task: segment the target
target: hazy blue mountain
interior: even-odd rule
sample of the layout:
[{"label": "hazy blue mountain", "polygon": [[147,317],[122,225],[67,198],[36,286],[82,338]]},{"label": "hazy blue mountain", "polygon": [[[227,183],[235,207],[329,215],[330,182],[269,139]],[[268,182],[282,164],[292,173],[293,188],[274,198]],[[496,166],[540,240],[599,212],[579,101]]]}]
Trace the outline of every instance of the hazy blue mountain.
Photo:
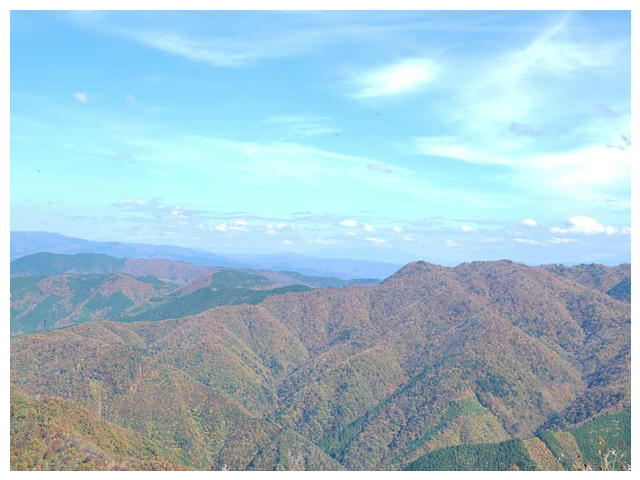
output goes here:
[{"label": "hazy blue mountain", "polygon": [[311,276],[334,277],[344,280],[355,278],[380,279],[385,278],[399,269],[401,265],[367,260],[323,258],[292,253],[284,253],[269,255],[220,255],[202,250],[174,246],[131,243],[91,241],[62,235],[56,233],[13,231],[11,235],[10,255],[12,260],[27,255],[42,252],[70,254],[85,253],[99,253],[121,258],[163,258],[188,262],[193,264],[214,267],[257,269],[276,271],[291,271]]},{"label": "hazy blue mountain", "polygon": [[283,286],[290,285],[304,285],[316,288],[339,288],[351,285],[373,285],[379,283],[381,279],[354,278],[356,279],[340,279],[333,277],[305,275],[297,272],[287,271],[254,270],[248,269],[243,271],[256,274],[261,275],[271,280],[274,284],[278,284]]},{"label": "hazy blue mountain", "polygon": [[403,265],[369,260],[361,260],[342,258],[321,258],[289,252],[277,254],[265,255],[236,255],[235,257],[244,263],[252,265],[256,268],[277,271],[293,271],[311,276],[334,276],[340,279],[363,278],[375,278],[380,279],[388,277],[397,271]]},{"label": "hazy blue mountain", "polygon": [[121,258],[164,258],[189,262],[200,265],[227,267],[248,267],[237,261],[226,257],[203,251],[174,246],[131,243],[92,241],[61,235],[56,233],[12,231],[10,250],[11,260],[27,255],[40,252],[71,254],[82,253],[99,253]]}]

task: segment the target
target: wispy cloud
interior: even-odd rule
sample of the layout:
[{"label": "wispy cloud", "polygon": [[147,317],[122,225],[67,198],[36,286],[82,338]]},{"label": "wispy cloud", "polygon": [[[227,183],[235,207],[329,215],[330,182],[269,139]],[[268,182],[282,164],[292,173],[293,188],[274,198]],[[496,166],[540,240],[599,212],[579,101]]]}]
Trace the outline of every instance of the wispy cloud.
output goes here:
[{"label": "wispy cloud", "polygon": [[549,135],[549,131],[548,127],[540,128],[536,128],[526,124],[518,122],[512,122],[509,126],[509,131],[514,134],[519,135],[533,137],[537,137]]},{"label": "wispy cloud", "polygon": [[160,199],[134,199],[127,198],[116,201],[111,205],[131,213],[135,213],[137,218],[142,216],[159,221],[175,222],[183,224],[190,220],[202,218],[207,212],[200,210],[186,208],[182,205],[178,204],[166,204]]},{"label": "wispy cloud", "polygon": [[512,239],[516,242],[526,244],[541,246],[544,246],[548,244],[544,241],[532,239],[518,238],[517,238]]},{"label": "wispy cloud", "polygon": [[[238,18],[228,20],[237,26],[235,30],[213,23],[214,27],[198,21],[187,13],[173,16],[174,22],[168,24],[158,17],[149,16],[147,24],[132,26],[124,21],[122,15],[115,14],[91,15],[69,14],[66,19],[75,24],[124,37],[151,48],[195,62],[203,62],[216,67],[242,67],[264,59],[284,58],[316,51],[336,42],[355,42],[382,43],[395,32],[433,27],[433,21],[423,25],[408,17],[398,21],[378,24],[363,22],[359,19],[349,15],[340,16],[317,12],[313,16],[292,12],[282,12],[278,14],[263,14],[260,22],[237,23]],[[221,18],[230,13],[215,12]],[[274,22],[264,21],[266,16],[271,16]]]},{"label": "wispy cloud", "polygon": [[332,118],[327,116],[297,115],[278,115],[269,117],[263,121],[267,124],[281,127],[289,136],[306,137],[327,135],[340,133],[343,130],[332,126]]},{"label": "wispy cloud", "polygon": [[140,105],[141,103],[134,95],[130,94],[128,94],[125,98],[125,102],[129,105],[135,106],[136,105]]},{"label": "wispy cloud", "polygon": [[509,155],[498,148],[491,150],[479,150],[469,145],[458,143],[453,137],[430,137],[416,139],[415,144],[418,151],[426,155],[450,158],[476,164],[497,165],[507,166],[513,169],[529,180],[525,185],[531,189],[546,188],[553,189],[557,194],[593,197],[594,188],[611,186],[622,183],[627,184],[630,179],[631,155],[627,149],[613,148],[602,145],[594,145],[562,152],[533,155],[523,152],[518,155]]},{"label": "wispy cloud", "polygon": [[[587,114],[594,94],[607,95],[611,88],[628,88],[628,41],[621,37],[599,38],[586,36],[583,30],[573,27],[571,14],[566,16],[526,43],[515,42],[500,52],[473,62],[473,75],[447,76],[441,83],[446,86],[447,101],[430,106],[429,114],[440,118],[438,134],[414,139],[415,150],[425,155],[453,159],[473,164],[506,166],[511,170],[512,184],[530,191],[552,191],[554,195],[578,198],[592,197],[595,189],[601,195],[612,186],[624,187],[628,184],[630,157],[624,154],[629,126],[628,106],[620,105],[622,112],[612,115],[613,110],[600,102],[596,103],[599,114]],[[452,62],[446,70],[469,70]],[[593,78],[597,81],[588,90],[579,88]]]},{"label": "wispy cloud", "polygon": [[572,238],[565,238],[551,237],[550,242],[554,244],[558,244],[573,243],[578,241],[578,239]]},{"label": "wispy cloud", "polygon": [[226,162],[217,162],[218,175],[239,176],[255,185],[264,185],[273,188],[274,184],[284,184],[294,180],[298,186],[317,187],[335,187],[336,183],[352,182],[353,186],[381,191],[400,192],[404,195],[414,195],[437,194],[439,199],[459,200],[464,197],[464,192],[452,191],[434,184],[424,177],[416,176],[409,168],[393,165],[393,172],[383,175],[367,166],[372,163],[377,163],[375,159],[339,153],[296,142],[263,142],[230,140],[226,138],[176,134],[162,138],[129,137],[120,139],[129,151],[136,151],[136,160],[159,174],[171,168],[178,167],[182,173],[191,172],[195,174],[210,171],[212,158],[226,158]]},{"label": "wispy cloud", "polygon": [[513,238],[514,241],[518,243],[523,244],[538,246],[549,247],[555,245],[565,244],[578,242],[580,240],[573,238],[563,238],[553,237],[549,239],[537,239],[517,238]]},{"label": "wispy cloud", "polygon": [[274,56],[285,56],[296,48],[279,44],[276,50],[272,44],[270,49],[265,45],[260,45],[247,41],[205,37],[199,38],[184,33],[153,30],[134,30],[118,29],[123,36],[142,44],[170,54],[176,55],[190,60],[204,62],[214,66],[225,67],[236,67],[244,65],[254,60]]},{"label": "wispy cloud", "polygon": [[157,50],[193,61],[206,63],[218,67],[240,67],[266,59],[289,57],[319,51],[328,46],[338,43],[363,46],[368,50],[376,46],[386,49],[389,44],[411,43],[416,32],[467,32],[488,31],[499,26],[493,19],[478,19],[471,15],[436,15],[396,12],[392,15],[385,15],[380,12],[284,12],[261,12],[259,19],[251,15],[240,16],[233,12],[215,12],[217,22],[203,15],[200,19],[189,12],[173,13],[167,23],[164,13],[146,15],[144,21],[138,21],[132,26],[124,13],[103,11],[99,12],[67,12],[61,17],[75,25],[113,35],[118,35]]},{"label": "wispy cloud", "polygon": [[315,245],[319,245],[326,246],[335,245],[343,243],[342,240],[333,238],[327,238],[317,237],[319,238],[315,238],[306,240],[306,243]]},{"label": "wispy cloud", "polygon": [[89,103],[89,97],[87,93],[85,92],[77,92],[72,94],[72,96],[81,103],[85,104]]},{"label": "wispy cloud", "polygon": [[405,59],[389,65],[358,74],[351,79],[356,89],[352,95],[356,98],[384,97],[407,93],[421,88],[432,82],[437,78],[440,68],[436,63],[428,59]]},{"label": "wispy cloud", "polygon": [[377,237],[366,237],[366,240],[373,243],[378,244],[383,244],[387,243],[387,240]]},{"label": "wispy cloud", "polygon": [[378,162],[372,162],[368,164],[367,165],[367,169],[378,172],[383,173],[392,173],[392,170],[386,165],[382,163]]}]

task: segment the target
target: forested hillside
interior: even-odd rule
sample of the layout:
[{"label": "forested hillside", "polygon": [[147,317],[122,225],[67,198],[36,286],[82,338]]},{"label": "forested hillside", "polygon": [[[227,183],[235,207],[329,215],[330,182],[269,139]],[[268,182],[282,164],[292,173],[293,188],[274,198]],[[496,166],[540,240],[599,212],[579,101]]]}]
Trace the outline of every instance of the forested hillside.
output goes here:
[{"label": "forested hillside", "polygon": [[[482,469],[570,469],[567,451],[594,463],[593,438],[606,437],[607,445],[628,440],[628,416],[630,401],[630,304],[608,293],[608,283],[599,289],[545,267],[530,267],[507,261],[470,263],[448,268],[422,262],[411,263],[378,285],[293,291],[276,287],[265,277],[244,273],[208,273],[155,298],[167,285],[118,274],[137,286],[144,305],[159,304],[131,316],[136,307],[128,305],[119,321],[90,321],[67,328],[13,337],[11,348],[11,385],[28,395],[61,398],[164,449],[150,453],[151,461],[197,469]],[[45,278],[23,277],[25,288],[58,278],[61,297],[70,274]],[[236,303],[218,306],[214,297],[230,290],[243,292]],[[15,284],[15,297],[30,302]],[[104,463],[95,463],[95,468],[116,468]],[[112,302],[104,291],[104,308]],[[614,417],[615,429],[606,425]]]},{"label": "forested hillside", "polygon": [[257,304],[269,296],[288,292],[303,291],[316,287],[338,287],[354,284],[374,284],[378,281],[364,279],[344,280],[328,277],[311,277],[293,272],[273,272],[262,270],[215,269],[167,259],[122,259],[99,254],[81,254],[71,255],[39,253],[16,259],[11,265],[11,334],[20,334],[53,329],[93,320],[141,321],[186,317],[220,305]]}]

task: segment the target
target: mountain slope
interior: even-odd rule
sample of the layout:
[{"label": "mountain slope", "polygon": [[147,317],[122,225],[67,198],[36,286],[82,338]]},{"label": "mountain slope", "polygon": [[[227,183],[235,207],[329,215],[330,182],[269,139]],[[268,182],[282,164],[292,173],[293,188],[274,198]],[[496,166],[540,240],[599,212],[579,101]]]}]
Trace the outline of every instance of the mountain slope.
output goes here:
[{"label": "mountain slope", "polygon": [[[162,260],[135,260],[125,259],[114,266],[115,258],[90,254],[70,256],[46,254],[38,254],[16,260],[17,271],[50,272],[105,271],[102,261],[108,263],[108,270],[132,271],[146,276],[135,277],[124,273],[105,274],[95,273],[81,275],[74,273],[48,276],[44,275],[15,276],[11,278],[11,333],[17,334],[48,330],[88,321],[109,319],[121,321],[138,321],[185,317],[221,305],[250,303],[255,305],[268,296],[295,291],[304,291],[310,288],[299,284],[279,287],[263,276],[232,270],[216,270],[205,268],[206,273],[200,274],[202,267]],[[182,282],[181,286],[162,281],[148,273],[158,273],[158,266],[161,272]],[[46,259],[52,260],[48,265]],[[132,265],[136,268],[126,268]]]},{"label": "mountain slope", "polygon": [[626,408],[619,412],[603,415],[569,432],[560,432],[544,431],[529,439],[515,439],[502,442],[470,445],[458,445],[430,452],[406,466],[404,470],[583,470],[588,469],[599,470],[604,468],[602,453],[614,448],[616,455],[609,458],[607,467],[613,470],[625,470],[631,462],[630,440],[631,426],[630,409]]},{"label": "mountain slope", "polygon": [[48,330],[88,321],[119,317],[129,310],[144,308],[154,298],[165,295],[176,288],[175,285],[162,282],[152,277],[144,277],[136,278],[129,275],[117,274],[64,275],[15,277],[11,278],[11,334],[17,334]]},{"label": "mountain slope", "polygon": [[583,264],[571,266],[557,265],[554,264],[542,266],[547,270],[558,275],[569,278],[574,281],[586,286],[611,295],[613,290],[613,296],[619,300],[630,301],[630,288],[631,266],[629,263],[616,266],[608,266],[597,264]]},{"label": "mountain slope", "polygon": [[[451,269],[421,262],[411,263],[383,282],[370,287],[353,286],[270,295],[257,305],[230,305],[213,308],[185,318],[135,323],[91,322],[60,330],[12,339],[12,383],[30,394],[56,395],[78,402],[100,415],[172,448],[181,448],[183,461],[198,468],[208,462],[220,467],[220,458],[229,458],[233,468],[251,468],[271,462],[278,448],[268,447],[268,459],[252,462],[242,445],[266,447],[279,431],[288,442],[304,438],[303,457],[322,459],[323,468],[374,469],[399,469],[431,452],[458,445],[484,444],[531,437],[543,428],[574,429],[593,418],[629,405],[630,305],[600,291],[543,268],[503,261],[469,263]],[[253,439],[228,437],[241,431]],[[301,465],[295,454],[286,464]],[[534,440],[523,447],[536,452]],[[221,442],[204,444],[212,436]]]},{"label": "mountain slope", "polygon": [[[315,469],[340,468],[337,464],[313,445],[270,421],[256,416],[214,385],[210,387],[192,378],[163,358],[161,352],[125,324],[102,322],[78,325],[68,329],[21,337],[13,351],[11,364],[15,387],[36,394],[42,392],[76,402],[100,417],[134,431],[176,453],[175,458],[179,463],[200,469],[244,469],[253,461],[278,463],[275,458],[266,459],[261,449],[275,438],[287,434],[287,444],[293,458],[301,457]],[[245,361],[240,352],[239,362]],[[35,346],[40,352],[30,350]],[[85,358],[78,364],[77,358]]]},{"label": "mountain slope", "polygon": [[72,402],[50,397],[33,397],[18,391],[11,391],[11,470],[170,470],[183,469],[187,467],[172,462],[175,453],[167,450],[146,438],[130,430],[99,418],[90,411]]},{"label": "mountain slope", "polygon": [[86,253],[71,255],[43,252],[18,258],[11,262],[11,276],[38,275],[87,274],[121,273],[138,277],[151,276],[163,281],[181,284],[188,282],[199,276],[216,270],[211,268],[179,261],[160,259],[142,259],[118,258],[102,254]]}]

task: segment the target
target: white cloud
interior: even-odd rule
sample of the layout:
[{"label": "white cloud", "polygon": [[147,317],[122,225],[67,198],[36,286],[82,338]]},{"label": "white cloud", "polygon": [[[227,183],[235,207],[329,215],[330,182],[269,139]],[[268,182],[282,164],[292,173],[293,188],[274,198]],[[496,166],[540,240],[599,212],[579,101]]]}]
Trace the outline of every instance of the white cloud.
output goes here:
[{"label": "white cloud", "polygon": [[284,239],[283,244],[287,245],[291,245],[294,243],[290,240],[285,240]]},{"label": "white cloud", "polygon": [[461,230],[464,232],[475,232],[477,231],[476,228],[475,228],[471,226],[463,225],[465,226],[461,226],[460,229]]},{"label": "white cloud", "polygon": [[504,238],[502,237],[487,237],[489,238],[485,238],[481,239],[482,242],[489,243],[498,242],[504,240]]},{"label": "white cloud", "polygon": [[594,146],[569,152],[544,155],[526,160],[526,168],[532,170],[538,170],[542,177],[548,177],[551,184],[555,184],[558,188],[571,189],[612,185],[630,179],[631,151],[603,146]]},{"label": "white cloud", "polygon": [[75,99],[84,104],[86,104],[89,102],[89,98],[87,93],[85,92],[77,92],[72,95]]},{"label": "white cloud", "polygon": [[538,226],[538,222],[532,219],[528,218],[522,220],[522,224],[523,224],[530,227],[536,227]]},{"label": "white cloud", "polygon": [[404,231],[403,227],[399,226],[394,226],[392,229],[393,232],[396,233],[402,233]]},{"label": "white cloud", "polygon": [[342,241],[338,239],[328,238],[314,238],[316,239],[312,239],[306,240],[306,243],[320,245],[333,245],[342,243]]},{"label": "white cloud", "polygon": [[281,222],[282,223],[274,224],[267,224],[266,228],[265,233],[269,235],[274,235],[278,234],[281,230],[286,229],[293,229],[295,228],[293,224],[289,223]]},{"label": "white cloud", "polygon": [[372,232],[376,230],[375,229],[372,225],[368,224],[364,224],[363,227],[364,230],[368,232]]},{"label": "white cloud", "polygon": [[416,239],[410,236],[405,236],[404,235],[403,240],[408,241],[416,241]]},{"label": "white cloud", "polygon": [[366,98],[395,95],[408,92],[413,91],[430,83],[437,77],[440,67],[430,60],[426,59],[406,59],[385,67],[373,70],[360,75],[353,81],[358,89],[353,96],[357,98]]},{"label": "white cloud", "polygon": [[123,199],[114,203],[115,206],[122,207],[140,207],[155,206],[159,204],[158,200],[138,199]]},{"label": "white cloud", "polygon": [[448,247],[459,247],[463,245],[461,244],[456,242],[448,239],[448,240],[445,241],[445,245]]},{"label": "white cloud", "polygon": [[550,231],[557,234],[578,233],[590,235],[597,234],[603,234],[611,235],[617,232],[616,231],[615,227],[603,225],[594,218],[583,216],[575,216],[568,219],[568,227],[551,227]]},{"label": "white cloud", "polygon": [[577,242],[577,239],[569,238],[563,238],[553,237],[548,240],[540,240],[520,238],[514,238],[513,240],[519,243],[540,246],[548,246],[553,244],[557,245],[558,244],[563,244]]},{"label": "white cloud", "polygon": [[356,227],[358,224],[359,223],[355,220],[353,219],[346,219],[339,222],[340,225],[346,227]]},{"label": "white cloud", "polygon": [[231,232],[248,231],[248,222],[244,220],[238,219],[240,220],[235,220],[231,222],[225,222],[215,225],[214,228],[215,230],[223,232]]},{"label": "white cloud", "polygon": [[550,239],[550,242],[554,244],[561,244],[577,242],[578,240],[579,239],[569,238],[562,238],[554,237]]},{"label": "white cloud", "polygon": [[185,209],[182,205],[176,205],[168,208],[170,208],[170,214],[174,216],[185,217],[184,213]]},{"label": "white cloud", "polygon": [[365,239],[376,244],[382,244],[387,243],[387,241],[383,239],[376,237],[368,237]]},{"label": "white cloud", "polygon": [[536,245],[543,246],[547,244],[543,241],[536,240],[532,239],[514,238],[514,241],[521,243],[533,245]]}]

